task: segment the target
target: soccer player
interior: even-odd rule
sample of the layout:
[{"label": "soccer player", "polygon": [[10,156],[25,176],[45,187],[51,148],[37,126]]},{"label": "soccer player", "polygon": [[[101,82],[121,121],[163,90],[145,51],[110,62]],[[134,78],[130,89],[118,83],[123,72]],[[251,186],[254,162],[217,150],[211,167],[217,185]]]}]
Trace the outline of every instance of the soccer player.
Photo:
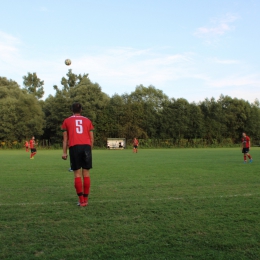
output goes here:
[{"label": "soccer player", "polygon": [[253,161],[251,155],[249,154],[250,146],[250,140],[249,136],[247,136],[245,132],[243,133],[242,134],[242,152],[244,155],[244,163],[247,163],[247,157],[245,156],[248,156],[250,164]]},{"label": "soccer player", "polygon": [[29,142],[30,144],[31,155],[30,153],[30,159],[34,159],[34,155],[35,156],[37,152],[35,146],[36,145],[35,141],[35,137],[33,135],[32,138]]},{"label": "soccer player", "polygon": [[27,140],[25,141],[25,145],[24,145],[26,149],[26,152],[29,152],[29,144]]},{"label": "soccer player", "polygon": [[134,138],[133,143],[133,153],[137,153],[138,152],[138,148],[139,142],[137,138]]},{"label": "soccer player", "polygon": [[79,206],[83,207],[88,205],[88,199],[90,188],[90,170],[92,167],[92,150],[94,142],[94,136],[93,134],[94,128],[91,121],[87,117],[81,116],[82,108],[81,103],[75,102],[77,103],[73,103],[72,108],[73,115],[69,117],[64,120],[62,125],[63,137],[63,152],[62,159],[67,160],[67,153],[68,139],[69,141],[69,152],[71,167],[74,172],[74,186],[79,199]]}]

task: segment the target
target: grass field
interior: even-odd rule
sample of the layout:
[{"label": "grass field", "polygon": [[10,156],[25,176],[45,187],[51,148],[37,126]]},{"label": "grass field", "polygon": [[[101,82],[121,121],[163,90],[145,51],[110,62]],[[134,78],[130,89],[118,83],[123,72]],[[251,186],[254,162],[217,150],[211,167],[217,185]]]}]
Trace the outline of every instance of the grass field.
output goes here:
[{"label": "grass field", "polygon": [[253,148],[251,152],[255,161],[251,164],[243,164],[243,155],[239,149],[166,149],[140,150],[138,154],[133,154],[131,150],[117,151],[93,150],[93,168],[91,172],[91,193],[88,207],[82,208],[76,206],[77,199],[73,184],[73,173],[68,172],[69,162],[61,160],[62,151],[39,151],[34,160],[29,160],[29,154],[24,151],[0,151],[1,168],[0,173],[0,259],[21,259],[25,260],[36,259],[80,260],[91,259],[180,259],[260,259],[260,148]]}]

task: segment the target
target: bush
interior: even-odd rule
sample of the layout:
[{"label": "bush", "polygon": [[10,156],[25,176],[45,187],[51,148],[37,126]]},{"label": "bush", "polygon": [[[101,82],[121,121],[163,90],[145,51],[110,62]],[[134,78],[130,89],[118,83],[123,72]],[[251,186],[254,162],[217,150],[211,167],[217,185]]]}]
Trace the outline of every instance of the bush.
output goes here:
[{"label": "bush", "polygon": [[[212,147],[210,148],[225,147],[237,147],[241,144],[234,143],[234,141],[230,138],[223,139],[220,141],[216,139],[209,140],[200,138],[198,139],[186,139],[182,138],[180,139],[139,139],[139,144],[140,148],[197,148],[207,148]],[[7,141],[0,141],[0,149],[24,149],[24,142],[19,142],[15,141],[11,142]],[[51,145],[47,145],[41,146],[40,140],[37,148],[42,149],[62,149],[62,143],[55,143]],[[95,149],[106,149],[106,147],[101,143],[95,142]],[[126,148],[132,149],[132,139],[126,140],[127,146]],[[259,145],[259,142],[251,145]]]},{"label": "bush", "polygon": [[54,149],[62,149],[62,145],[60,144],[53,144],[51,147]]}]

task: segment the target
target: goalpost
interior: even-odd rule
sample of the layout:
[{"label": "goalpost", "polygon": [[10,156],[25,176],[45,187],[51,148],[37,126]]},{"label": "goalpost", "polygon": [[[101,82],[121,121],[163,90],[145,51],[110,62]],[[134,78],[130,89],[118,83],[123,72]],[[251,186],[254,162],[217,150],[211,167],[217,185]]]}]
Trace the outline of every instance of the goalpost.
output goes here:
[{"label": "goalpost", "polygon": [[125,149],[126,147],[126,139],[124,138],[107,138],[107,149]]}]

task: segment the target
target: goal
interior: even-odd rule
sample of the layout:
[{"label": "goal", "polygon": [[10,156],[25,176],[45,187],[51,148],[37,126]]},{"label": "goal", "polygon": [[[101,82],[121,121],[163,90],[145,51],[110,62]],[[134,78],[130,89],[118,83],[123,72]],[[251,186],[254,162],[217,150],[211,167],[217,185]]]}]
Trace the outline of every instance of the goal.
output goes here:
[{"label": "goal", "polygon": [[126,147],[126,139],[124,138],[107,138],[107,149],[125,149]]}]

